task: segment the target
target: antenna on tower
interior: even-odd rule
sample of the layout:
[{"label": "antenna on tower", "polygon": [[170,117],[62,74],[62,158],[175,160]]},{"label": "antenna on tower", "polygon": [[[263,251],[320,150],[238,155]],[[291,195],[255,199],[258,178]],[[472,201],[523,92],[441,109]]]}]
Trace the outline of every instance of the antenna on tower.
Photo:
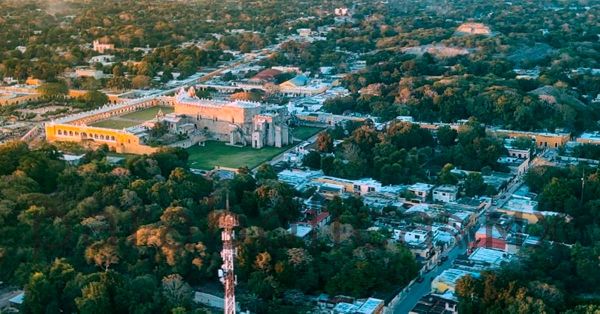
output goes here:
[{"label": "antenna on tower", "polygon": [[583,206],[584,193],[585,185],[585,168],[584,166],[581,180],[581,193],[580,202],[580,206]]},{"label": "antenna on tower", "polygon": [[223,229],[221,235],[223,244],[223,248],[221,252],[221,256],[223,260],[223,264],[221,268],[218,272],[219,279],[223,283],[225,292],[224,307],[224,314],[235,314],[236,310],[235,293],[236,277],[234,273],[234,260],[236,252],[233,244],[234,236],[234,227],[237,227],[239,224],[237,216],[229,210],[229,191],[227,191],[226,202],[226,208],[219,218],[219,227]]}]

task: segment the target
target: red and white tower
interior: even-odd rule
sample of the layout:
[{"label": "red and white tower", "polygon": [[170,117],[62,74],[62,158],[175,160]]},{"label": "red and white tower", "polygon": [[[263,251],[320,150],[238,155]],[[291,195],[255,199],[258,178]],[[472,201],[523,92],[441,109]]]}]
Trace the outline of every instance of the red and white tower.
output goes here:
[{"label": "red and white tower", "polygon": [[234,238],[234,227],[239,225],[237,217],[235,214],[229,211],[227,205],[227,209],[219,218],[219,227],[223,229],[221,235],[223,244],[223,248],[221,252],[221,256],[223,260],[223,264],[219,272],[219,276],[220,280],[224,285],[225,296],[224,301],[224,314],[233,314],[236,312],[235,291],[235,287],[237,280],[234,271],[234,258],[236,254],[233,242]]}]

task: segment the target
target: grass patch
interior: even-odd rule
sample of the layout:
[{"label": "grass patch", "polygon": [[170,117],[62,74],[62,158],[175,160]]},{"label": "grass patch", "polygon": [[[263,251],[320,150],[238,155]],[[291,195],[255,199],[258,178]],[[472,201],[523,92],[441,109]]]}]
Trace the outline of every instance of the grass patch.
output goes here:
[{"label": "grass patch", "polygon": [[160,109],[165,114],[172,113],[175,109],[171,107],[161,106],[155,106],[157,107],[152,107],[123,115],[122,118],[127,119],[142,121],[147,121],[155,118]]},{"label": "grass patch", "polygon": [[217,166],[236,168],[246,166],[251,169],[257,166],[265,161],[269,160],[291,147],[275,148],[277,147],[265,147],[261,149],[255,149],[251,147],[242,147],[228,146],[223,142],[211,141],[207,141],[204,146],[194,146],[188,149],[190,166],[194,168],[210,170]]},{"label": "grass patch", "polygon": [[315,127],[303,126],[299,126],[292,129],[292,133],[294,137],[299,139],[304,140],[308,139],[319,132],[323,130],[323,128]]},{"label": "grass patch", "polygon": [[140,122],[121,120],[114,120],[108,119],[110,120],[105,120],[99,121],[90,125],[90,126],[95,127],[107,128],[112,129],[116,129],[120,130],[121,129],[131,127],[140,124]]}]

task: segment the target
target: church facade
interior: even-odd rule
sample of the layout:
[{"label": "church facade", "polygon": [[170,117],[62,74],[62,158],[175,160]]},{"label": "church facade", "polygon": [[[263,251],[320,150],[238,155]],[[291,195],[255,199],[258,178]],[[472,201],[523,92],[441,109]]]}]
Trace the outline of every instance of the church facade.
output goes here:
[{"label": "church facade", "polygon": [[233,145],[251,146],[258,149],[267,146],[283,147],[291,143],[291,135],[287,121],[287,114],[285,108],[280,106],[269,106],[257,102],[239,101],[223,101],[196,98],[194,87],[190,87],[187,91],[181,89],[174,98],[175,115],[182,118],[187,123],[193,123],[197,129],[205,130],[210,138],[221,141],[226,141]]}]

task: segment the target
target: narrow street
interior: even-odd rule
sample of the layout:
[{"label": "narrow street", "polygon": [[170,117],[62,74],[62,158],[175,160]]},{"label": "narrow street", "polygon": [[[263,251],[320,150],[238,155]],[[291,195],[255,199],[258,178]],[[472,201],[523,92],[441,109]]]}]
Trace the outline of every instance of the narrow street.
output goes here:
[{"label": "narrow street", "polygon": [[416,305],[420,298],[421,298],[429,293],[431,289],[431,281],[445,270],[450,268],[454,260],[459,256],[465,253],[467,248],[466,238],[464,242],[463,240],[447,253],[448,259],[443,264],[435,266],[433,270],[423,275],[424,280],[420,283],[416,282],[412,285],[408,293],[398,304],[398,306],[394,309],[394,313],[401,314],[406,314]]},{"label": "narrow street", "polygon": [[396,306],[392,312],[396,314],[406,314],[413,308],[422,297],[430,293],[431,289],[431,281],[445,270],[451,268],[455,259],[467,251],[469,242],[473,239],[474,234],[480,226],[485,225],[486,214],[505,204],[513,193],[523,184],[522,180],[516,179],[506,188],[505,192],[501,193],[497,198],[497,205],[492,205],[482,211],[478,219],[478,223],[469,230],[463,239],[458,243],[447,253],[448,259],[441,265],[434,266],[434,269],[423,275],[424,280],[420,283],[416,282],[411,286],[409,291]]}]

